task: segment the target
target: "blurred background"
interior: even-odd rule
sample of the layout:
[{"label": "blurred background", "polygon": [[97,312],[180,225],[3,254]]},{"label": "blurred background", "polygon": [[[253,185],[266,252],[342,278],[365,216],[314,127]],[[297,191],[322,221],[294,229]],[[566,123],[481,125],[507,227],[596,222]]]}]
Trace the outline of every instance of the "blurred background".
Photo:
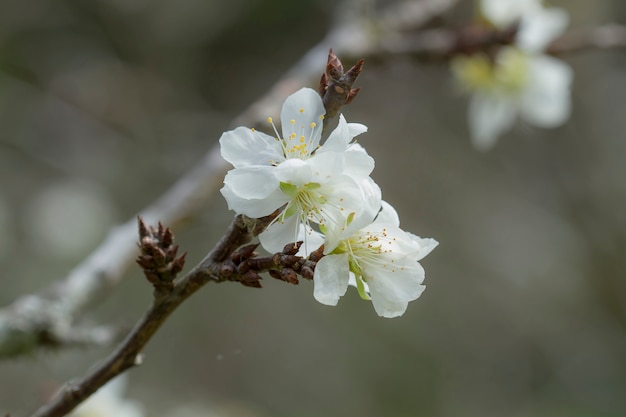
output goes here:
[{"label": "blurred background", "polygon": [[[542,131],[520,123],[488,153],[477,152],[470,144],[466,122],[467,99],[458,92],[444,63],[425,63],[401,56],[368,62],[357,83],[362,93],[344,112],[348,121],[365,123],[370,131],[359,139],[377,163],[373,176],[399,213],[404,230],[439,240],[440,246],[424,260],[427,289],[400,319],[382,319],[352,291],[334,309],[315,302],[310,281],[295,287],[267,278],[261,291],[230,283],[207,286],[175,313],[147,347],[144,365],[131,371],[127,396],[143,402],[148,416],[268,417],[273,416],[626,417],[626,117],[626,53],[622,50],[580,52],[563,57],[575,70],[572,119],[562,128]],[[234,117],[265,92],[303,54],[323,38],[333,19],[334,1],[218,0],[0,0],[0,306],[21,295],[39,291],[62,277],[96,247],[111,226],[126,221],[161,194],[213,146]],[[79,377],[111,347],[39,353],[31,357],[0,361],[0,414],[28,415],[62,382]],[[119,289],[84,317],[89,322],[131,326],[151,302],[151,289],[138,269],[132,267]],[[232,217],[220,195],[215,195],[203,211],[175,233],[192,266],[213,246]],[[626,7],[621,0],[554,0],[571,12],[573,29],[610,22],[626,23]],[[472,4],[467,0],[442,18],[455,28],[472,20]],[[353,2],[373,13],[390,2]]]}]

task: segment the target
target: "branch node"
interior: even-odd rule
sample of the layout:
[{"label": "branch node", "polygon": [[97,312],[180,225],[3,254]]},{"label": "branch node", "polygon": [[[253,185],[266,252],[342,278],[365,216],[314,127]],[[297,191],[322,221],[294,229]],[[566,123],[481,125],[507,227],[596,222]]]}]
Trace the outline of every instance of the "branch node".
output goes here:
[{"label": "branch node", "polygon": [[170,228],[165,227],[159,222],[158,227],[147,226],[141,217],[138,217],[138,226],[140,239],[139,244],[141,254],[137,257],[136,261],[142,269],[146,278],[154,287],[156,292],[161,295],[169,292],[173,289],[175,276],[184,268],[186,256],[186,252],[177,257],[178,245],[174,245],[174,235]]},{"label": "branch node", "polygon": [[352,87],[363,68],[364,60],[361,59],[345,73],[341,62],[330,48],[326,69],[320,80],[319,91],[323,101],[326,112],[323,126],[327,126],[327,121],[336,115],[341,107],[350,103],[356,96],[361,89]]}]

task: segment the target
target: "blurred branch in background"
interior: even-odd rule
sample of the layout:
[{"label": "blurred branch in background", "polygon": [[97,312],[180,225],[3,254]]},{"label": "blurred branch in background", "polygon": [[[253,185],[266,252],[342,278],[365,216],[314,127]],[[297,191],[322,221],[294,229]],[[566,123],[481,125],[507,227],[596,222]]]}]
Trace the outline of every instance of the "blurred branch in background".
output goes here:
[{"label": "blurred branch in background", "polygon": [[582,51],[592,49],[626,48],[626,26],[618,24],[607,24],[594,28],[590,28],[582,30],[570,31],[556,41],[549,47],[548,52],[554,54],[558,54]]},{"label": "blurred branch in background", "polygon": [[[87,333],[75,322],[78,317],[118,285],[124,273],[138,253],[135,242],[136,227],[134,218],[112,230],[102,244],[66,277],[39,294],[31,294],[21,297],[0,311],[0,358],[28,354],[41,347],[56,348],[88,343],[104,343],[113,341],[115,333],[109,329],[93,329]],[[456,4],[456,0],[423,0],[418,2],[404,2],[389,8],[376,16],[351,15],[339,8],[334,25],[323,40],[304,55],[298,63],[267,93],[246,111],[234,120],[233,125],[257,125],[270,114],[277,114],[279,105],[288,94],[305,85],[315,85],[329,49],[333,48],[337,54],[353,57],[362,55],[366,57],[379,50],[381,36],[394,34],[398,35],[401,31],[417,29]],[[183,220],[193,216],[202,205],[213,195],[220,185],[229,165],[221,158],[217,144],[205,157],[157,200],[139,213],[149,223],[161,222],[175,228]]]},{"label": "blurred branch in background", "polygon": [[[387,56],[405,55],[428,61],[446,61],[455,54],[481,50],[490,46],[511,43],[515,33],[505,33],[494,30],[477,30],[473,26],[466,29],[458,31],[447,29],[429,29],[397,36],[384,36],[380,39],[378,49],[368,51],[367,57],[381,59]],[[555,55],[595,50],[618,48],[626,48],[626,26],[617,24],[608,24],[598,27],[571,31],[558,38],[549,46],[547,53]]]}]

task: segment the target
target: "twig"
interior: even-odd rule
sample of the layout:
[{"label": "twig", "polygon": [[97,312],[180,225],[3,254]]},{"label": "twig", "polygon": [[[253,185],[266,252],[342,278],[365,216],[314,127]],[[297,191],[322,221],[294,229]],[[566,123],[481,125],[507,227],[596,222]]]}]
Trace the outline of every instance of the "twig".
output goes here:
[{"label": "twig", "polygon": [[33,414],[33,417],[60,417],[66,414],[116,376],[128,369],[141,363],[141,352],[152,337],[177,307],[208,282],[241,281],[238,273],[222,267],[236,249],[249,242],[270,223],[277,213],[261,219],[251,219],[242,215],[236,216],[226,233],[209,254],[190,272],[174,283],[167,293],[162,292],[157,294],[151,307],[123,341],[108,358],[79,382],[66,385],[52,400],[49,404],[43,406]]},{"label": "twig", "polygon": [[[172,282],[172,286],[164,286],[163,281],[154,282],[148,277],[152,271],[145,275],[154,284],[155,296],[152,306],[110,356],[95,369],[77,383],[68,384],[48,403],[35,412],[32,417],[60,417],[69,412],[112,379],[118,375],[142,362],[141,351],[167,319],[184,301],[209,282],[235,281],[251,287],[261,287],[259,273],[269,271],[273,277],[294,284],[298,283],[297,274],[312,280],[316,263],[323,257],[323,245],[306,259],[296,255],[302,242],[288,244],[282,252],[263,258],[255,258],[254,250],[258,245],[241,246],[248,243],[269,225],[279,212],[277,211],[271,215],[260,219],[252,219],[242,215],[236,216],[226,233],[214,248],[194,269],[178,280]],[[138,260],[145,270],[152,268],[152,264],[141,254]],[[175,268],[184,257],[172,257],[169,264]],[[164,245],[172,247],[173,237],[167,228],[163,230],[171,236],[170,244]],[[140,236],[145,227],[140,218]],[[159,225],[159,231],[164,229]]]},{"label": "twig", "polygon": [[361,88],[351,88],[362,71],[364,63],[364,59],[361,59],[345,73],[342,63],[330,48],[325,72],[322,75],[319,86],[319,93],[322,98],[326,112],[324,120],[324,129],[327,128],[329,120],[335,116],[344,104],[349,104],[357,95]]}]

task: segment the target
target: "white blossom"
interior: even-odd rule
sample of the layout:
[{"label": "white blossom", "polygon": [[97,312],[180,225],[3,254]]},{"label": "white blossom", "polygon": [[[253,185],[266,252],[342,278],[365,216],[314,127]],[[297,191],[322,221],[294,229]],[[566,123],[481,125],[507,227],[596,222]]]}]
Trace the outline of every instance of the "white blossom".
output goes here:
[{"label": "white blossom", "polygon": [[396,211],[388,204],[383,202],[381,211],[372,223],[339,240],[335,246],[326,244],[325,251],[326,255],[317,263],[314,276],[314,296],[321,304],[336,305],[340,297],[344,295],[352,280],[362,298],[371,300],[378,315],[389,318],[403,315],[409,302],[418,298],[425,288],[423,284],[425,273],[419,261],[439,244],[433,239],[424,239],[399,229],[399,221]]},{"label": "white blossom", "polygon": [[518,22],[519,28],[514,45],[501,47],[493,56],[482,54],[456,57],[452,62],[452,70],[461,88],[471,94],[468,116],[468,120],[472,141],[477,149],[488,150],[493,146],[500,135],[512,127],[518,117],[529,124],[543,128],[557,127],[567,120],[571,111],[570,87],[573,77],[572,69],[562,61],[542,53],[551,41],[563,32],[568,22],[568,15],[564,10],[556,8],[545,8],[539,0],[481,0],[482,15],[496,27],[503,30]]},{"label": "white blossom", "polygon": [[[281,112],[282,138],[274,126],[276,138],[249,128],[241,127],[223,134],[220,140],[222,156],[235,167],[227,173],[221,192],[227,201],[229,208],[238,213],[253,217],[263,217],[284,206],[283,210],[276,220],[259,237],[264,248],[271,252],[281,251],[285,244],[298,240],[303,228],[310,229],[312,223],[324,227],[330,224],[344,224],[347,216],[357,212],[376,212],[380,207],[380,190],[369,176],[374,167],[374,160],[357,144],[353,143],[353,137],[368,130],[363,124],[347,123],[342,115],[337,127],[329,136],[324,145],[320,146],[324,108],[321,98],[315,90],[303,88],[286,99]],[[269,117],[268,122],[273,126],[273,121]]]},{"label": "white blossom", "polygon": [[498,29],[505,30],[515,24],[519,25],[516,37],[516,46],[528,52],[543,52],[549,43],[564,32],[569,22],[569,15],[564,9],[553,7],[544,7],[541,0],[481,0],[481,11],[484,17]]}]

